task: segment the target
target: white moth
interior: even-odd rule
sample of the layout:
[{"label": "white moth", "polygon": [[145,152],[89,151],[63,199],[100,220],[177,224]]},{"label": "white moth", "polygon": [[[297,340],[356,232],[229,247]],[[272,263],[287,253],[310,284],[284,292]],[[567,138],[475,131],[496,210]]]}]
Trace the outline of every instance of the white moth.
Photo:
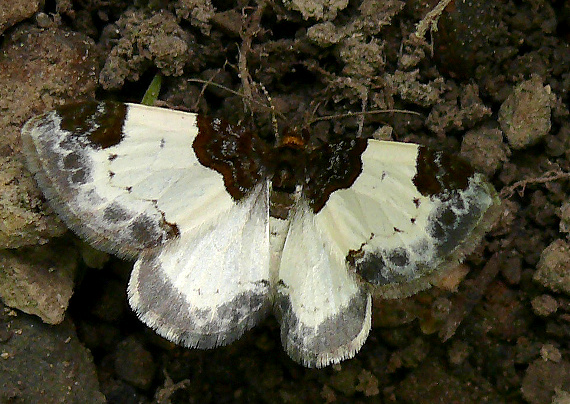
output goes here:
[{"label": "white moth", "polygon": [[470,253],[496,216],[498,199],[492,186],[462,161],[413,144],[360,139],[344,140],[311,148],[295,132],[284,133],[278,144],[272,147],[244,128],[195,114],[147,106],[107,102],[68,105],[29,120],[21,132],[29,168],[55,210],[72,230],[102,250],[136,260],[128,288],[129,302],[140,318],[162,336],[181,345],[206,349],[231,343],[273,311],[281,324],[281,337],[285,350],[296,361],[310,367],[322,367],[355,356],[367,338],[371,324],[371,294],[392,298],[411,294],[430,286],[436,277]]}]

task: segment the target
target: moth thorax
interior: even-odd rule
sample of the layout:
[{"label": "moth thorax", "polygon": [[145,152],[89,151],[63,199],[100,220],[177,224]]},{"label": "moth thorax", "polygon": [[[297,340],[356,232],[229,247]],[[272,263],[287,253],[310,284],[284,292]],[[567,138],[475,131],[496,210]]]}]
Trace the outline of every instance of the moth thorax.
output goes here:
[{"label": "moth thorax", "polygon": [[294,129],[286,128],[283,132],[279,140],[279,147],[289,147],[297,149],[304,149],[307,144],[307,140],[309,139],[309,135],[308,131],[304,130],[299,131]]},{"label": "moth thorax", "polygon": [[294,141],[289,142],[294,138],[290,137],[285,139],[287,143],[280,145],[277,149],[275,155],[275,159],[272,163],[272,184],[273,190],[282,192],[291,193],[295,192],[296,187],[301,184],[305,175],[306,157],[304,146]]}]

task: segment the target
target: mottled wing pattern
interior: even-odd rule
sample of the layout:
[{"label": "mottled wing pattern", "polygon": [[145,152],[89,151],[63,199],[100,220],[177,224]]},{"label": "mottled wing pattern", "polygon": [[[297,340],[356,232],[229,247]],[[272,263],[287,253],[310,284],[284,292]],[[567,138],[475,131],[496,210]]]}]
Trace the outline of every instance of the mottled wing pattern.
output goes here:
[{"label": "mottled wing pattern", "polygon": [[[174,210],[171,204],[180,204],[171,193],[190,176],[199,177],[203,172],[213,178],[218,175],[198,165],[191,148],[192,140],[196,134],[194,114],[186,114],[176,111],[110,102],[98,103],[90,102],[65,106],[29,120],[22,130],[22,140],[29,167],[50,203],[70,228],[100,249],[126,257],[135,258],[142,249],[159,245],[178,233],[174,217],[169,217]],[[193,195],[194,188],[184,186],[176,195],[189,201],[201,196]],[[165,205],[158,207],[158,200]]]},{"label": "mottled wing pattern", "polygon": [[466,254],[473,250],[480,238],[493,222],[497,215],[498,199],[494,190],[480,174],[475,174],[467,164],[458,159],[434,152],[414,144],[369,140],[368,145],[362,156],[362,171],[350,187],[333,192],[322,209],[318,211],[314,219],[316,228],[330,240],[328,247],[337,255],[341,255],[360,278],[372,285],[378,294],[391,298],[409,295],[430,286],[434,279],[446,265],[456,264]]},{"label": "mottled wing pattern", "polygon": [[[226,191],[228,180],[219,172],[202,164],[193,146],[199,133],[196,114],[139,105],[105,102],[78,104],[64,107],[32,119],[23,128],[22,137],[29,167],[54,208],[73,230],[99,248],[126,257],[138,258],[129,286],[129,302],[147,324],[172,340],[205,348],[231,342],[266,313],[269,302],[268,192],[266,182],[260,181],[258,188],[242,187],[239,201]],[[259,249],[253,255],[249,241],[254,241]]]}]

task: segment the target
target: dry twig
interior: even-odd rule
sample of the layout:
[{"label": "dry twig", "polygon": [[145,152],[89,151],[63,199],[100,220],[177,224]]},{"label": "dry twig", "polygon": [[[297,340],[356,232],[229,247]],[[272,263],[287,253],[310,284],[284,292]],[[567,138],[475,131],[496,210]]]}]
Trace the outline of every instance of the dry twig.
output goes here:
[{"label": "dry twig", "polygon": [[517,188],[521,188],[518,192],[520,196],[523,196],[527,185],[532,184],[542,184],[551,182],[563,179],[570,179],[570,173],[562,171],[558,169],[549,171],[543,175],[538,177],[533,177],[518,181],[509,186],[502,189],[499,196],[503,199],[507,199],[511,197],[514,193]]}]

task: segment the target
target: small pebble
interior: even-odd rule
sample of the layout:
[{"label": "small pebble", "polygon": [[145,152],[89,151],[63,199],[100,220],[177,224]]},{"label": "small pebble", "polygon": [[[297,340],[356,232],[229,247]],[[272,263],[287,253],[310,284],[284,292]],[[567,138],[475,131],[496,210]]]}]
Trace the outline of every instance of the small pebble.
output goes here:
[{"label": "small pebble", "polygon": [[541,347],[540,352],[540,354],[543,360],[548,361],[552,361],[558,363],[562,359],[562,355],[560,351],[554,345],[550,344],[545,344]]},{"label": "small pebble", "polygon": [[534,281],[556,292],[562,292],[570,295],[570,245],[561,239],[557,239],[543,250],[539,261],[537,265],[537,269],[533,276]]},{"label": "small pebble", "polygon": [[498,119],[504,134],[505,134],[509,143],[513,149],[521,149],[535,144],[546,136],[549,132],[551,128],[551,105],[553,102],[553,96],[550,86],[544,86],[541,77],[534,76],[530,79],[519,84],[500,107]]},{"label": "small pebble", "polygon": [[537,315],[545,317],[556,312],[558,308],[558,303],[551,295],[543,294],[545,295],[538,296],[532,299],[531,303],[533,310]]}]

